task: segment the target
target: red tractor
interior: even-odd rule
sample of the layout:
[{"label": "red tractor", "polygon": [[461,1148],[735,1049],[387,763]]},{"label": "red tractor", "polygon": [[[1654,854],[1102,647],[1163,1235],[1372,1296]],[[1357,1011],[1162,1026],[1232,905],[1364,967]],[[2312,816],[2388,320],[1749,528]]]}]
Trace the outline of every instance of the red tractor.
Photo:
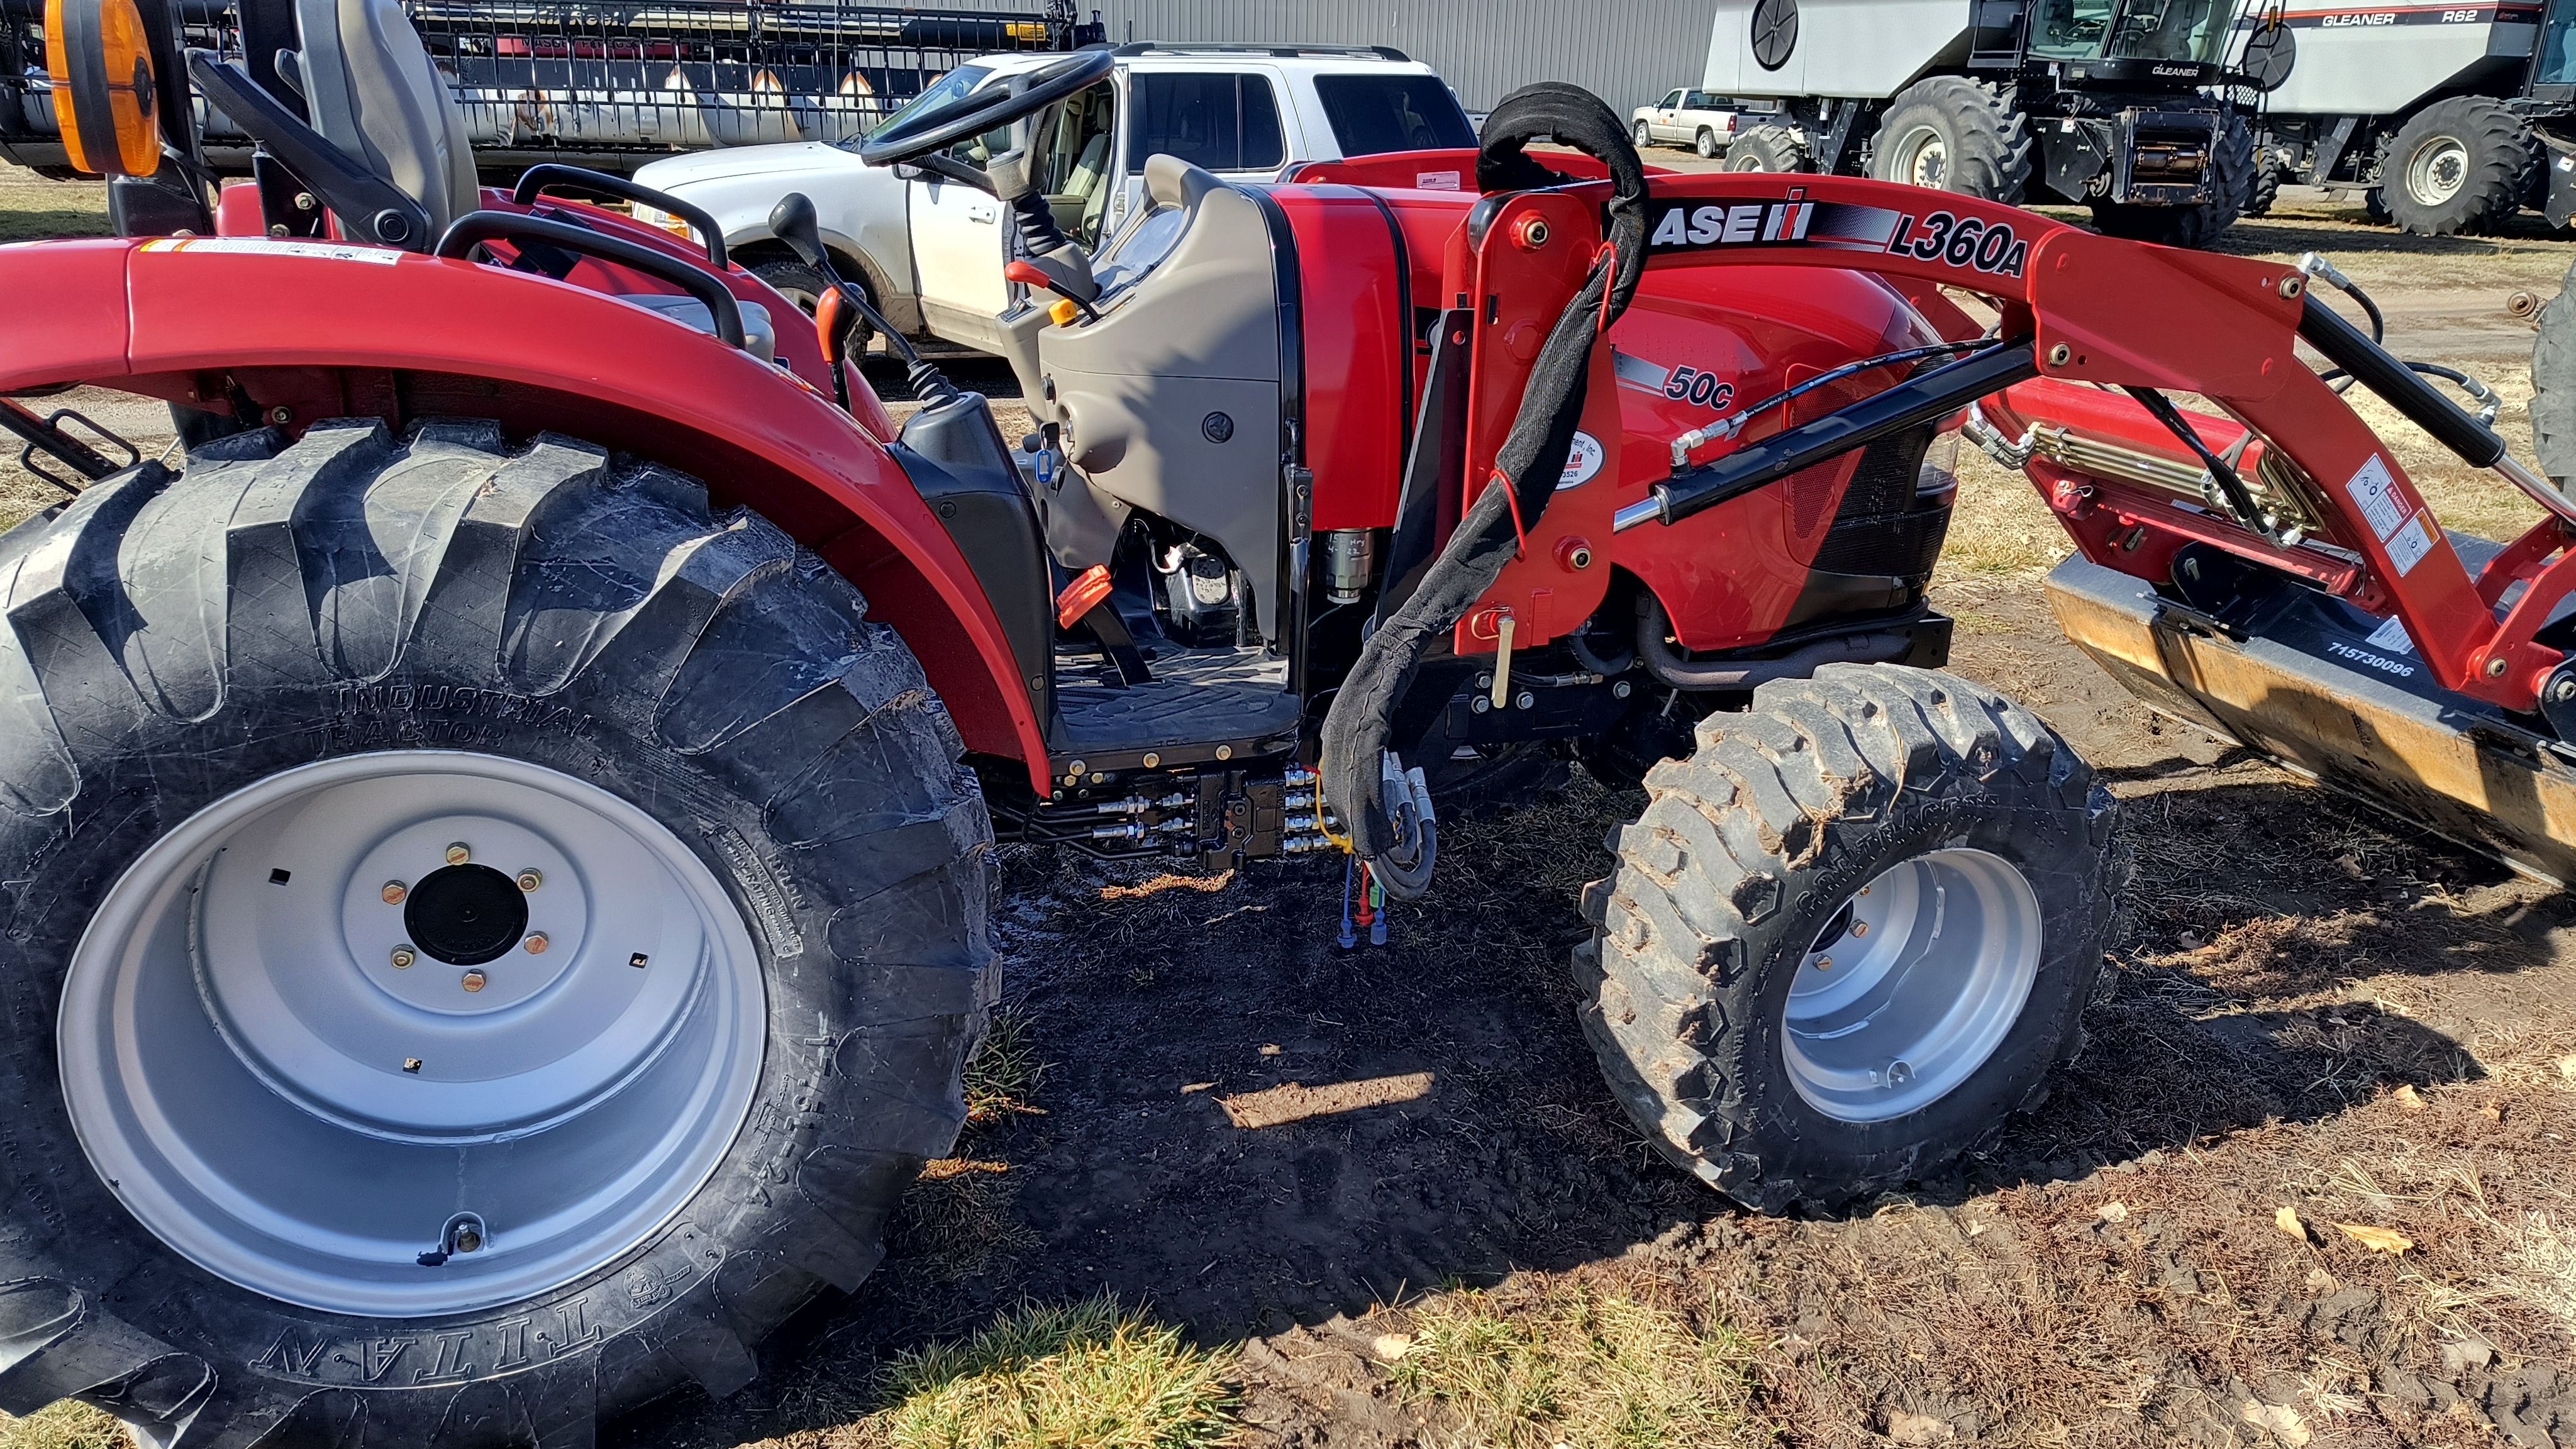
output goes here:
[{"label": "red tractor", "polygon": [[[0,1411],[80,1396],[163,1444],[561,1444],[687,1380],[724,1394],[754,1374],[753,1346],[817,1291],[867,1277],[898,1194],[952,1144],[997,976],[985,929],[997,837],[1200,868],[1333,855],[1366,902],[1430,888],[1441,801],[1567,751],[1649,797],[1584,906],[1582,1026],[1639,1126],[1671,1159],[1747,1206],[1833,1205],[1935,1173],[2036,1097],[2101,987],[2125,867],[2109,793],[2028,710],[1940,671],[1951,627],[1924,602],[1955,494],[1947,459],[1961,430],[2028,471],[2081,547],[2055,589],[2069,632],[2154,699],[2556,873],[2575,713],[2567,501],[2278,265],[2137,246],[1967,198],[1837,177],[1650,174],[1597,100],[1551,85],[1506,100],[1477,149],[1381,156],[1250,189],[1157,157],[1147,207],[1093,256],[1065,241],[1024,148],[966,168],[955,142],[1035,131],[1110,62],[1092,50],[988,92],[943,90],[879,130],[867,153],[995,192],[1025,243],[1008,330],[1040,430],[1012,448],[985,402],[913,361],[927,405],[897,429],[847,352],[867,299],[841,286],[810,323],[722,252],[565,193],[690,209],[611,177],[540,167],[506,195],[476,186],[452,102],[390,0],[297,0],[290,33],[246,35],[281,81],[176,46],[165,0],[54,0],[61,129],[87,168],[111,172],[122,239],[0,247],[0,419],[71,496],[0,539],[0,991],[4,996]],[[2292,350],[2300,337],[2473,461],[2507,471],[2551,516],[2505,548],[2446,537],[2382,444]],[[140,457],[44,397],[86,385],[168,401],[185,466]],[[256,183],[206,195],[189,83],[261,144]],[[796,197],[777,230],[828,265]]]}]

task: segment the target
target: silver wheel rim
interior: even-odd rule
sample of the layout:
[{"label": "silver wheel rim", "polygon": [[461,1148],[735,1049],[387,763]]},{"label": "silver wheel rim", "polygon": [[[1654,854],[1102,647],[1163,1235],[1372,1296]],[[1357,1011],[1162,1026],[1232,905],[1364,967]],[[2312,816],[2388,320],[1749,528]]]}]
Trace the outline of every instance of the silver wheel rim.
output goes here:
[{"label": "silver wheel rim", "polygon": [[91,1164],[147,1229],[202,1268],[246,1289],[314,1309],[380,1318],[450,1314],[526,1299],[614,1261],[676,1215],[712,1174],[745,1119],[761,1067],[765,1012],[759,956],[717,877],[657,820],[594,785],[524,761],[452,751],[396,751],[349,756],[278,773],[207,806],[144,852],[109,891],[68,966],[57,1029],[65,1103]]},{"label": "silver wheel rim", "polygon": [[1634,128],[1634,139],[1637,146],[1643,148],[1651,144],[1651,129],[1645,122],[1638,122]]},{"label": "silver wheel rim", "polygon": [[1928,126],[1921,126],[1907,133],[1900,142],[1896,154],[1895,179],[1929,189],[1943,189],[1947,179],[1946,146],[1938,131]]},{"label": "silver wheel rim", "polygon": [[2406,175],[2408,192],[2418,204],[2439,207],[2455,198],[2465,186],[2470,166],[2468,150],[2459,139],[2447,136],[2435,136],[2419,145],[2409,158]]},{"label": "silver wheel rim", "polygon": [[1740,147],[1731,152],[1726,169],[1733,172],[1763,172],[1769,170],[1759,149]]},{"label": "silver wheel rim", "polygon": [[2016,866],[1988,851],[1950,847],[1903,862],[1876,876],[1838,910],[1800,963],[1785,1007],[1784,1058],[1792,1085],[1808,1104],[1831,1118],[1855,1122],[1883,1122],[1923,1109],[1957,1088],[1987,1062],[2018,1020],[2038,971],[2043,925],[2036,893]]},{"label": "silver wheel rim", "polygon": [[1697,152],[1703,159],[1715,157],[1716,149],[1713,133],[1702,129],[1695,138]]}]

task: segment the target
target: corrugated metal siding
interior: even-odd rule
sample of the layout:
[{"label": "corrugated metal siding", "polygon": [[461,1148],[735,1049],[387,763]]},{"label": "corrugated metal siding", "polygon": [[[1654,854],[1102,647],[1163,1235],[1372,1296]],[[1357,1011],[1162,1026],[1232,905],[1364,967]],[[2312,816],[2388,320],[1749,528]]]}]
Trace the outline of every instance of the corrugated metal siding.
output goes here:
[{"label": "corrugated metal siding", "polygon": [[[1096,11],[1114,44],[1134,40],[1391,46],[1436,68],[1471,110],[1487,110],[1514,88],[1538,80],[1570,81],[1600,96],[1622,115],[1676,87],[1700,83],[1717,0],[1343,0],[1083,0],[1080,16],[1088,21]],[[1035,8],[1034,0],[940,0],[958,8],[997,9]]]}]

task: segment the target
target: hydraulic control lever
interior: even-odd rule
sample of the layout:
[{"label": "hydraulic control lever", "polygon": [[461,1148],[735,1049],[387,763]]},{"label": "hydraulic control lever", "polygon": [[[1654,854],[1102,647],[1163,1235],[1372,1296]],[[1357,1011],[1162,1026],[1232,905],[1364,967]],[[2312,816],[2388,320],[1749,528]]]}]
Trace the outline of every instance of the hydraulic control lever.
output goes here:
[{"label": "hydraulic control lever", "polygon": [[812,200],[800,192],[789,192],[773,207],[769,220],[772,233],[787,244],[805,264],[820,272],[833,286],[839,306],[817,309],[817,339],[834,373],[836,393],[847,408],[847,385],[840,372],[844,343],[860,318],[886,338],[890,349],[907,365],[907,378],[916,393],[934,405],[957,395],[957,388],[939,370],[922,359],[915,348],[868,303],[862,290],[841,278],[821,240]]}]

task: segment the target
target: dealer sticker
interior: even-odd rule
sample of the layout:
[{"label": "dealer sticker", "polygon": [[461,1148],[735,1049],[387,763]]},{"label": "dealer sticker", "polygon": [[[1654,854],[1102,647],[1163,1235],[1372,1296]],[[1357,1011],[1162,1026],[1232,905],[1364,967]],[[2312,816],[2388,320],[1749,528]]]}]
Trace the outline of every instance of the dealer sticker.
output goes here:
[{"label": "dealer sticker", "polygon": [[1558,491],[1574,488],[1591,479],[1601,470],[1605,455],[1603,447],[1597,439],[1585,432],[1578,431],[1574,434],[1567,461],[1557,486]]},{"label": "dealer sticker", "polygon": [[404,254],[392,249],[303,240],[255,238],[198,238],[164,238],[146,243],[140,250],[148,252],[186,252],[199,254],[269,255],[309,259],[355,262],[391,266]]},{"label": "dealer sticker", "polygon": [[2346,485],[2348,494],[2363,513],[2378,540],[2385,545],[2408,520],[2407,512],[2393,492],[2393,481],[2382,459],[2375,452]]}]

